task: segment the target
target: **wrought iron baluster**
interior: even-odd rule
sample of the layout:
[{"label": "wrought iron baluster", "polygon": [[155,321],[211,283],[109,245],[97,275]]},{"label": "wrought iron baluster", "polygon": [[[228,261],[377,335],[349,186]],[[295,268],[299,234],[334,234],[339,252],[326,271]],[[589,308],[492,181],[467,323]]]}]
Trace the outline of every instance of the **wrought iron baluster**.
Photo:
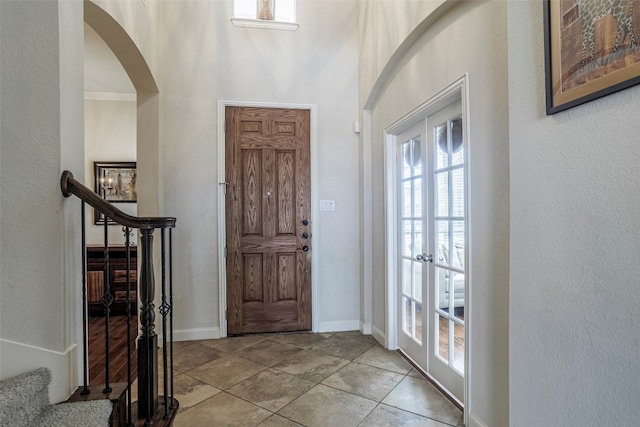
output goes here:
[{"label": "wrought iron baluster", "polygon": [[102,298],[102,302],[104,306],[105,332],[105,386],[103,393],[109,393],[113,390],[110,386],[110,346],[109,331],[110,309],[113,302],[113,297],[111,293],[109,281],[109,272],[110,264],[109,255],[108,222],[109,218],[104,214],[104,266],[103,270],[104,286],[104,294]]},{"label": "wrought iron baluster", "polygon": [[161,272],[162,276],[161,283],[161,289],[162,293],[161,300],[160,312],[162,316],[163,354],[163,389],[164,417],[167,418],[169,412],[168,397],[168,387],[167,352],[167,315],[171,309],[171,308],[167,302],[166,293],[166,256],[165,231],[164,227],[161,231]]},{"label": "wrought iron baluster", "polygon": [[82,303],[83,315],[82,319],[83,325],[83,389],[80,395],[86,395],[90,393],[88,385],[88,330],[87,332],[88,314],[87,287],[87,268],[86,245],[86,235],[85,212],[85,202],[81,200],[81,237],[82,259]]},{"label": "wrought iron baluster", "polygon": [[170,387],[171,407],[172,410],[177,408],[174,399],[174,380],[173,351],[173,281],[173,275],[172,252],[172,230],[170,227],[169,232],[169,304],[171,308],[169,315],[170,315],[170,324],[169,329],[170,339],[169,341],[170,345],[170,379],[171,383]]},{"label": "wrought iron baluster", "polygon": [[131,261],[130,238],[130,231],[129,227],[125,227],[125,239],[126,261],[126,283],[127,287],[126,296],[126,305],[127,325],[126,329],[127,339],[127,414],[127,425],[133,426],[131,418],[132,414],[132,401],[131,390],[132,378],[131,355],[131,287]]}]

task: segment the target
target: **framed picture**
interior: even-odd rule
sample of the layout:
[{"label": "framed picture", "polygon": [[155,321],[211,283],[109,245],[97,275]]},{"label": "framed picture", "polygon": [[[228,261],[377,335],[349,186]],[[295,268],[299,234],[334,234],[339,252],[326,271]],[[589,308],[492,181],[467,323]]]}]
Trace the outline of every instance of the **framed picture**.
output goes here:
[{"label": "framed picture", "polygon": [[[94,162],[94,176],[95,182],[94,191],[107,201],[114,203],[133,203],[137,202],[136,182],[137,178],[136,162]],[[96,224],[103,224],[105,219],[103,214],[94,209],[94,220]]]},{"label": "framed picture", "polygon": [[640,2],[634,6],[635,0],[544,0],[545,71],[546,89],[546,113],[550,115],[610,94],[640,83],[640,37],[640,14]]}]

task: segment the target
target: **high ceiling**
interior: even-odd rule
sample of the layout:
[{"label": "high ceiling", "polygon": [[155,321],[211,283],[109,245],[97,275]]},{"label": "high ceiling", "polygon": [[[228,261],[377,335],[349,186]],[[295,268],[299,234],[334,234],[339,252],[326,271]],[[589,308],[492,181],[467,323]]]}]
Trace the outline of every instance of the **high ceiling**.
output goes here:
[{"label": "high ceiling", "polygon": [[84,51],[85,73],[85,93],[116,94],[135,94],[136,92],[129,78],[121,64],[114,54],[99,35],[89,26],[85,23],[85,46]]}]

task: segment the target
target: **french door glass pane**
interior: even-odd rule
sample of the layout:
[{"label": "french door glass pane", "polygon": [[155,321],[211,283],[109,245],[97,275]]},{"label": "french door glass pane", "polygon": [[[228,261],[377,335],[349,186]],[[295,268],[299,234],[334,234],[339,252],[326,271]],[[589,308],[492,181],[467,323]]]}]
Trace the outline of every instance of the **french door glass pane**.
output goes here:
[{"label": "french door glass pane", "polygon": [[412,182],[413,181],[410,180],[402,182],[402,217],[412,217]]},{"label": "french door glass pane", "polygon": [[422,168],[421,147],[421,143],[419,138],[417,138],[412,140],[412,165],[413,167],[412,176],[420,176],[422,173]]},{"label": "french door glass pane", "polygon": [[418,220],[413,221],[414,227],[413,231],[414,235],[413,252],[413,256],[416,257],[423,252],[423,240],[422,238],[423,234],[422,225],[422,221]]},{"label": "french door glass pane", "polygon": [[453,266],[462,270],[466,269],[465,268],[465,248],[464,246],[465,238],[464,221],[452,221],[453,229],[453,240],[456,256],[456,262]]},{"label": "french door glass pane", "polygon": [[445,363],[449,363],[449,319],[441,315],[437,315],[438,326],[437,341],[437,354],[444,359]]},{"label": "french door glass pane", "polygon": [[406,142],[401,145],[402,157],[403,161],[401,163],[401,178],[407,178],[411,176],[411,147],[410,142]]},{"label": "french door glass pane", "polygon": [[452,165],[458,165],[463,163],[464,155],[463,135],[462,128],[462,120],[463,119],[459,118],[452,121],[452,133],[451,131],[452,139]]},{"label": "french door glass pane", "polygon": [[414,263],[414,270],[413,283],[414,289],[413,296],[416,301],[421,303],[423,299],[422,282],[422,266],[418,263]]},{"label": "french door glass pane", "polygon": [[422,179],[418,178],[413,181],[413,216],[418,218],[422,217],[423,212],[422,209]]},{"label": "french door glass pane", "polygon": [[464,303],[465,281],[464,274],[451,272],[449,273],[452,274],[452,279],[453,293],[453,317],[454,317],[462,321],[464,320]]},{"label": "french door glass pane", "polygon": [[465,347],[464,338],[464,326],[456,323],[454,326],[454,354],[453,367],[458,371],[464,375],[464,345]]},{"label": "french door glass pane", "polygon": [[452,172],[452,196],[453,210],[452,215],[456,217],[464,216],[464,170],[460,168],[461,169],[454,169]]},{"label": "french door glass pane", "polygon": [[437,262],[440,264],[449,265],[449,221],[445,220],[437,220],[436,223],[437,236],[436,237],[438,251],[438,255]]},{"label": "french door glass pane", "polygon": [[436,308],[444,310],[448,310],[449,306],[449,282],[450,270],[438,267],[435,267],[435,279],[436,304]]},{"label": "french door glass pane", "polygon": [[448,137],[447,127],[446,123],[435,127],[434,132],[434,139],[436,142],[436,169],[441,169],[449,166],[449,162]]},{"label": "french door glass pane", "polygon": [[403,268],[402,275],[402,289],[404,295],[412,295],[412,267],[414,263],[412,260],[406,259],[402,259],[402,264]]},{"label": "french door glass pane", "polygon": [[412,250],[413,245],[412,241],[413,233],[412,225],[413,221],[411,220],[402,220],[402,237],[401,235],[402,242],[402,255],[410,258],[413,254],[413,248]]},{"label": "french door glass pane", "polygon": [[415,325],[415,339],[421,343],[422,341],[423,331],[422,318],[422,304],[418,302],[415,302],[415,319],[414,317]]},{"label": "french door glass pane", "polygon": [[436,208],[437,216],[441,217],[449,215],[449,183],[448,172],[447,171],[436,174]]},{"label": "french door glass pane", "polygon": [[405,297],[403,299],[403,317],[402,315],[403,323],[403,331],[410,336],[412,335],[412,321],[411,300]]}]

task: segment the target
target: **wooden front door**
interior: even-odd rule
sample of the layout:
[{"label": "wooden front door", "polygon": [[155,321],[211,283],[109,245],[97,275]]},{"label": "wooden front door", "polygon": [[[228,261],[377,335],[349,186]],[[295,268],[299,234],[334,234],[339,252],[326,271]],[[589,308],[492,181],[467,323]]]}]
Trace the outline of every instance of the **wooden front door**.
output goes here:
[{"label": "wooden front door", "polygon": [[280,332],[311,329],[311,246],[310,189],[310,110],[226,107],[226,179],[228,186],[226,197],[227,271],[227,334],[232,335],[247,333]]}]

